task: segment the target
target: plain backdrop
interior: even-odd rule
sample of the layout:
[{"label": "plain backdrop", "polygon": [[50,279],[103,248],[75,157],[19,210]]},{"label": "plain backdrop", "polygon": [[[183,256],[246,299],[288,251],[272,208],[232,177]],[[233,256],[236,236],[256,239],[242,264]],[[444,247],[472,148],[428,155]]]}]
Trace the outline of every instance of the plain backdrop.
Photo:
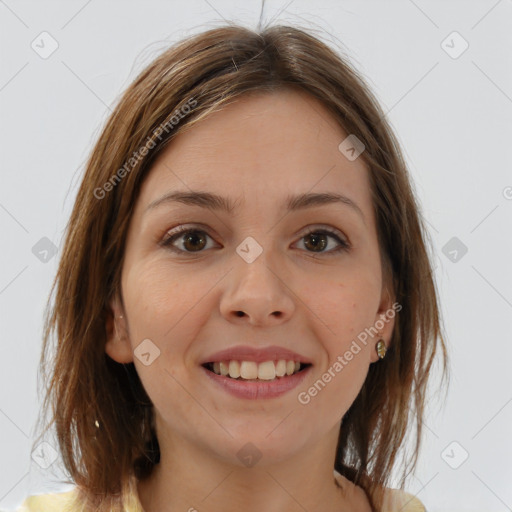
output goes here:
[{"label": "plain backdrop", "polygon": [[[380,101],[402,145],[435,250],[436,276],[451,359],[451,383],[444,403],[442,391],[432,391],[419,465],[406,488],[421,499],[430,512],[500,512],[512,509],[512,376],[512,340],[510,322],[512,315],[512,155],[512,1],[336,1],[274,0],[266,3],[262,19],[322,30],[324,41],[347,54],[353,66],[362,73]],[[13,510],[26,495],[68,488],[59,483],[59,460],[44,470],[30,454],[40,401],[37,390],[37,371],[42,339],[43,311],[62,249],[62,237],[89,152],[118,96],[146,64],[173,41],[231,20],[255,29],[260,15],[261,1],[196,0],[178,1],[29,1],[1,0],[0,5],[1,68],[0,73],[0,157],[1,167],[0,206],[1,247],[0,256],[0,434],[0,509]]]}]

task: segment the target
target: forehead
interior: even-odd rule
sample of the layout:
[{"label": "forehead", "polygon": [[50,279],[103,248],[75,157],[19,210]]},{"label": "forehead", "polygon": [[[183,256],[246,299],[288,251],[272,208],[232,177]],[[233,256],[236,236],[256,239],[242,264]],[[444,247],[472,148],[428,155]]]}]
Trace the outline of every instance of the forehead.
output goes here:
[{"label": "forehead", "polygon": [[284,197],[309,192],[331,191],[346,195],[358,203],[361,209],[371,218],[368,173],[362,157],[350,162],[337,148],[348,135],[322,103],[305,93],[289,90],[246,95],[223,107],[176,136],[155,162],[144,182],[139,198],[137,210],[143,209],[167,192],[174,190],[204,190],[240,201],[240,205],[251,204],[268,207],[277,201],[283,202]]}]

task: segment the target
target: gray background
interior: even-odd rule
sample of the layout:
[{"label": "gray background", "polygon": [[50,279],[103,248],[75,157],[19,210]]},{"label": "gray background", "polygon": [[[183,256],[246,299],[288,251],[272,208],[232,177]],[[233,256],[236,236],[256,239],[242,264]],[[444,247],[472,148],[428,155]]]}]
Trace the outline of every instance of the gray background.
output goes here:
[{"label": "gray background", "polygon": [[[425,503],[429,511],[512,511],[512,454],[511,315],[512,311],[511,232],[512,206],[511,140],[512,130],[512,0],[470,1],[286,1],[267,2],[263,19],[326,30],[325,40],[340,49],[343,44],[354,66],[363,73],[379,99],[402,144],[435,248],[436,273],[452,364],[452,382],[445,402],[438,400],[442,393],[432,391],[420,463],[407,488]],[[59,483],[58,460],[45,470],[31,456],[33,429],[40,401],[37,391],[37,364],[40,356],[43,310],[58,263],[63,234],[87,156],[114,102],[138,72],[169,44],[189,34],[216,26],[226,18],[255,28],[261,9],[260,1],[192,0],[184,2],[156,1],[28,1],[0,0],[1,67],[0,71],[1,151],[0,223],[2,236],[0,256],[0,326],[2,353],[0,360],[0,510],[13,510],[27,494],[67,488]],[[39,53],[51,49],[52,39],[59,45],[55,52],[44,59]],[[460,55],[465,40],[470,46]],[[52,36],[39,36],[45,30]]]}]

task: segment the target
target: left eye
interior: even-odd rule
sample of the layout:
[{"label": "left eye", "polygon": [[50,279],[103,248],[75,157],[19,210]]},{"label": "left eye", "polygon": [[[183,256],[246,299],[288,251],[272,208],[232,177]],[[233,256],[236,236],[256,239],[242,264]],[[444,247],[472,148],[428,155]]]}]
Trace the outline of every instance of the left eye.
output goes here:
[{"label": "left eye", "polygon": [[[206,247],[208,238],[213,240],[206,232],[202,230],[184,227],[186,228],[180,228],[175,232],[162,241],[162,245],[169,248],[175,252],[183,252],[187,253],[198,252],[202,252],[203,249],[212,247]],[[304,234],[300,239],[304,244],[308,252],[319,253],[335,253],[343,250],[347,251],[350,247],[349,243],[341,238],[336,232],[325,229],[317,229]],[[329,250],[325,250],[329,244],[329,239],[333,239],[338,246]],[[183,248],[177,247],[180,244]]]},{"label": "left eye", "polygon": [[[339,237],[337,233],[326,229],[322,229],[320,230],[314,230],[307,233],[301,237],[301,240],[307,239],[308,243],[303,245],[311,247],[315,250],[310,252],[332,253],[336,253],[336,252],[349,249],[349,243]],[[323,250],[329,245],[328,238],[335,240],[339,247],[326,251]]]}]

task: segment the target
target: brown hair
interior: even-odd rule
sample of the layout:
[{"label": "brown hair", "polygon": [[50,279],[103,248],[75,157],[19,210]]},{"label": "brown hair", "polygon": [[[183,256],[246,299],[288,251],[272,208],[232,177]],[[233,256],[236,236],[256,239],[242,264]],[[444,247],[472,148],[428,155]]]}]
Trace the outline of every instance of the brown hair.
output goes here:
[{"label": "brown hair", "polygon": [[[119,364],[105,354],[106,328],[110,301],[119,291],[127,230],[142,182],[155,159],[176,134],[244,94],[298,88],[322,102],[348,134],[354,134],[366,145],[362,157],[368,168],[384,274],[396,300],[403,308],[397,316],[388,355],[377,364],[372,364],[361,391],[343,418],[334,468],[365,490],[375,509],[380,507],[380,491],[389,481],[410,423],[410,412],[415,414],[416,450],[403,464],[402,488],[405,477],[416,464],[420,445],[428,377],[438,348],[442,348],[444,378],[447,374],[447,357],[430,257],[427,251],[427,234],[399,145],[378,104],[362,78],[337,53],[305,30],[286,26],[267,27],[257,32],[232,24],[189,37],[160,54],[129,86],[108,120],[90,156],[67,228],[62,255],[47,306],[55,293],[53,308],[46,311],[44,339],[40,367],[48,384],[42,410],[46,412],[51,404],[53,416],[44,430],[54,427],[65,467],[76,484],[84,510],[120,510],[129,477],[146,478],[160,458],[151,405],[133,364]],[[55,354],[49,355],[51,333],[56,332]],[[188,112],[176,125],[176,112]],[[192,101],[195,106],[190,112],[183,108]],[[48,380],[47,361],[53,362]]]}]

